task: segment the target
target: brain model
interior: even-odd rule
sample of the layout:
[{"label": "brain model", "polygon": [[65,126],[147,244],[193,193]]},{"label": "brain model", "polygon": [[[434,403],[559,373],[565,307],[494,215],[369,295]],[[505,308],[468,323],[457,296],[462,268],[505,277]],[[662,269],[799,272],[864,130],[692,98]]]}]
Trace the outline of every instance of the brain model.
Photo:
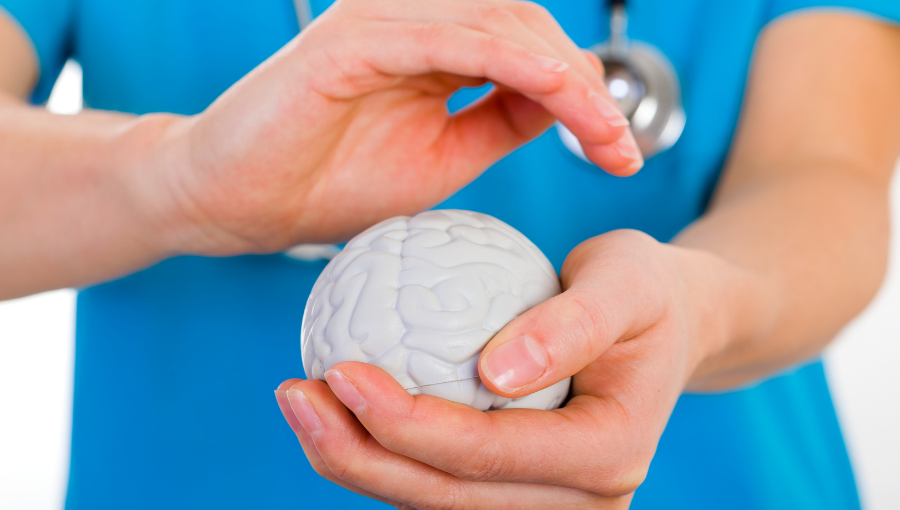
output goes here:
[{"label": "brain model", "polygon": [[379,223],[356,237],[328,264],[314,286],[305,309],[302,328],[302,356],[307,377],[324,380],[324,371],[345,360],[372,363],[390,373],[410,394],[430,394],[485,410],[518,407],[556,409],[569,392],[569,379],[525,397],[510,400],[490,392],[478,378],[478,357],[489,340],[513,318],[560,292],[559,278],[543,253],[521,233],[493,217],[463,210],[426,211],[413,217],[398,217]]}]

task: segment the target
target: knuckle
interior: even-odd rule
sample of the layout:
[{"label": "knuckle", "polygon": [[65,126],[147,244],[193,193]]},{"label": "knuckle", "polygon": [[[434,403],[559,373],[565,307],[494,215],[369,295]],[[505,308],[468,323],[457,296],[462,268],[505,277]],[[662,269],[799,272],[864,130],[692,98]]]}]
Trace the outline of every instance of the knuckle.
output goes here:
[{"label": "knuckle", "polygon": [[660,243],[648,234],[634,230],[621,230],[610,233],[614,234],[610,239],[614,248],[613,255],[627,278],[642,285],[652,285],[653,281],[657,279],[666,272],[661,259],[657,256]]},{"label": "knuckle", "polygon": [[495,27],[502,27],[517,23],[519,20],[515,13],[508,8],[495,5],[480,5],[476,7],[476,16],[484,23],[488,26]]},{"label": "knuckle", "polygon": [[413,24],[411,28],[411,37],[415,43],[429,47],[433,45],[438,40],[442,39],[447,33],[447,27],[444,23],[425,21]]},{"label": "knuckle", "polygon": [[329,479],[335,476],[321,457],[315,457],[309,459],[311,465],[316,472],[318,474],[324,478]]},{"label": "knuckle", "polygon": [[460,460],[457,467],[452,470],[452,474],[462,479],[475,482],[495,481],[504,479],[510,471],[510,464],[506,459],[504,455],[499,455],[486,443],[473,454],[466,455],[466,457]]},{"label": "knuckle", "polygon": [[655,442],[648,442],[642,439],[643,434],[620,436],[620,445],[613,457],[617,460],[596,466],[596,472],[602,474],[595,487],[601,487],[601,491],[594,491],[606,496],[621,496],[633,493],[645,481],[655,450]]},{"label": "knuckle", "polygon": [[513,4],[512,8],[520,19],[527,23],[543,23],[554,19],[551,13],[543,6],[531,1],[518,1]]},{"label": "knuckle", "polygon": [[499,37],[492,34],[488,34],[483,38],[482,43],[484,47],[483,49],[487,52],[488,55],[498,54],[505,50],[507,46],[507,42]]},{"label": "knuckle", "polygon": [[365,28],[358,23],[352,22],[337,23],[335,32],[340,34],[333,44],[323,44],[320,49],[311,54],[307,66],[317,71],[311,74],[310,88],[323,96],[344,99],[353,97],[366,90],[381,79],[381,74],[374,71],[373,65],[368,60],[372,57],[361,47],[360,43],[346,34],[361,33]]},{"label": "knuckle", "polygon": [[[493,34],[485,34],[478,43],[479,49],[479,53],[483,56],[498,57],[502,57],[510,55],[512,48],[509,42]],[[479,70],[480,74],[485,75],[491,74],[492,71],[496,71],[495,58],[481,58],[479,65]]]},{"label": "knuckle", "polygon": [[606,482],[604,490],[602,491],[604,496],[622,496],[630,494],[636,491],[646,478],[649,466],[642,463],[622,467],[616,472],[610,480]]},{"label": "knuckle", "polygon": [[368,467],[365,455],[359,455],[360,450],[365,447],[360,446],[349,451],[345,451],[338,455],[334,455],[325,461],[327,463],[327,467],[334,477],[350,484],[359,486],[361,482],[365,480]]},{"label": "knuckle", "polygon": [[587,359],[594,359],[598,354],[593,347],[599,343],[594,341],[604,338],[607,334],[609,321],[602,306],[596,300],[588,290],[570,290],[566,300],[562,300],[556,312],[556,317],[565,323],[563,330],[570,331],[572,335],[581,338],[571,338],[570,340],[577,345],[581,345],[588,351],[584,353]]},{"label": "knuckle", "polygon": [[640,231],[632,229],[621,229],[610,232],[607,234],[611,239],[639,247],[646,247],[651,244],[658,244],[658,242],[650,235]]},{"label": "knuckle", "polygon": [[503,461],[495,459],[485,459],[463,467],[457,476],[466,480],[477,482],[491,481],[499,479],[506,471]]},{"label": "knuckle", "polygon": [[425,65],[430,67],[434,66],[437,59],[436,50],[441,47],[442,41],[454,39],[451,26],[441,22],[427,21],[423,22],[411,24],[409,37],[410,43],[415,47],[423,49],[420,57]]},{"label": "knuckle", "polygon": [[466,489],[466,484],[460,483],[451,483],[445,487],[439,493],[431,495],[427,501],[422,501],[415,504],[416,508],[424,510],[463,510],[472,508],[470,491]]},{"label": "knuckle", "polygon": [[328,464],[328,467],[331,473],[336,477],[341,480],[352,483],[352,480],[355,479],[355,468],[351,465],[354,464],[343,459],[337,459]]}]

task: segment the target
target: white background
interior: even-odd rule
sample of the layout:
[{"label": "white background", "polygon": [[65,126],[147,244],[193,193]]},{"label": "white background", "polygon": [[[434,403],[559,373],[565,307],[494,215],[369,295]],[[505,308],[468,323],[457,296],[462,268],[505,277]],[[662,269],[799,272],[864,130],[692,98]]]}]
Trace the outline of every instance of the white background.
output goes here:
[{"label": "white background", "polygon": [[[72,388],[74,307],[75,291],[62,290],[0,304],[0,508],[20,510],[56,510],[62,508],[66,481]],[[896,179],[893,187],[894,227],[891,268],[885,285],[869,309],[846,329],[826,353],[826,365],[838,412],[855,467],[864,506],[871,510],[897,510],[900,505],[900,369],[900,252],[900,179]],[[80,68],[68,64],[48,106],[57,113],[75,113],[81,109]]]}]

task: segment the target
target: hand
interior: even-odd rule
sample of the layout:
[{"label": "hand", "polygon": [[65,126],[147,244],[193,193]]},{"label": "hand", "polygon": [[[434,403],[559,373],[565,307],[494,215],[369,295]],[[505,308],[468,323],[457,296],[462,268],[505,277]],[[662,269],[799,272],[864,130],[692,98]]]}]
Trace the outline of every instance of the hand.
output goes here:
[{"label": "hand", "polygon": [[[135,186],[148,203],[159,219],[174,251],[213,255],[278,251],[299,242],[337,242],[384,218],[428,208],[466,184],[494,162],[547,129],[557,117],[579,137],[591,159],[617,176],[632,174],[643,164],[626,121],[606,90],[598,62],[581,52],[546,11],[532,3],[506,0],[385,1],[341,0],[285,47],[221,96],[207,111],[194,117],[152,116],[138,121],[135,130],[150,138],[150,158],[141,153]],[[475,105],[455,115],[449,115],[445,101],[459,88],[489,82],[496,84],[495,90]]]},{"label": "hand", "polygon": [[275,391],[280,407],[318,473],[340,485],[375,498],[419,508],[628,508],[631,494],[643,480],[674,405],[700,362],[720,349],[722,339],[728,337],[730,290],[740,286],[745,275],[709,253],[658,243],[647,235],[631,231],[617,231],[589,240],[572,251],[562,269],[564,292],[523,314],[498,333],[480,358],[480,373],[487,386],[509,398],[528,394],[574,374],[572,397],[564,408],[552,411],[514,409],[485,412],[430,396],[410,396],[387,374],[375,366],[351,362],[338,364],[326,374],[327,382],[288,380]]}]

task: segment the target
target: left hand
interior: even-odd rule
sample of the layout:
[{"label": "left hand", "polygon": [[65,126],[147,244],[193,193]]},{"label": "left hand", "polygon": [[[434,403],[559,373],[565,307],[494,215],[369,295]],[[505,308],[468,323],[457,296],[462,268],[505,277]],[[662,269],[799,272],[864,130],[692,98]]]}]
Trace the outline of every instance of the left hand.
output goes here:
[{"label": "left hand", "polygon": [[571,252],[562,269],[563,293],[526,312],[499,332],[483,352],[479,366],[482,379],[496,393],[511,397],[526,395],[573,375],[572,397],[564,408],[552,411],[517,409],[484,412],[432,396],[411,396],[386,373],[375,366],[353,362],[340,363],[326,373],[328,384],[315,380],[288,380],[275,391],[280,406],[317,473],[345,487],[400,507],[431,508],[627,508],[633,492],[642,482],[673,407],[700,362],[716,351],[731,323],[725,309],[729,285],[740,281],[741,273],[713,255],[660,243],[635,231],[616,231],[588,240]]}]

